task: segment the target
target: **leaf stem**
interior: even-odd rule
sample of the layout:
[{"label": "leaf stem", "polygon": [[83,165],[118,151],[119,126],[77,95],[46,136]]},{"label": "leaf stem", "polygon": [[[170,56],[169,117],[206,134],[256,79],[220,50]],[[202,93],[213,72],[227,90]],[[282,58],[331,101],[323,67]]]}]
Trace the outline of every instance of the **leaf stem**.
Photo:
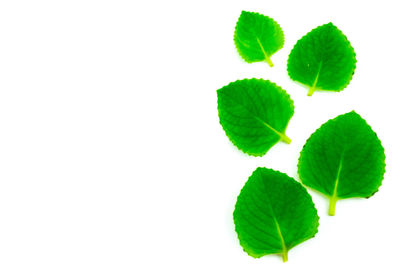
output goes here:
[{"label": "leaf stem", "polygon": [[269,66],[272,67],[274,66],[273,62],[271,61],[270,57],[267,57],[266,55],[265,59]]},{"label": "leaf stem", "polygon": [[282,256],[283,262],[287,262],[288,260],[288,252],[286,249],[282,252]]},{"label": "leaf stem", "polygon": [[336,203],[338,199],[336,196],[333,196],[330,198],[329,207],[328,215],[333,216],[335,215],[335,211]]},{"label": "leaf stem", "polygon": [[284,143],[290,144],[291,143],[291,139],[285,134],[280,134],[281,141],[286,142]]},{"label": "leaf stem", "polygon": [[307,96],[312,96],[313,94],[316,90],[315,83],[311,88],[310,86]]},{"label": "leaf stem", "polygon": [[288,144],[292,143],[291,142],[291,140],[288,136],[287,137],[285,133],[282,133],[276,130],[268,124],[259,118],[257,116],[256,119],[260,121],[262,123],[268,128],[278,135],[280,138],[280,140]]}]

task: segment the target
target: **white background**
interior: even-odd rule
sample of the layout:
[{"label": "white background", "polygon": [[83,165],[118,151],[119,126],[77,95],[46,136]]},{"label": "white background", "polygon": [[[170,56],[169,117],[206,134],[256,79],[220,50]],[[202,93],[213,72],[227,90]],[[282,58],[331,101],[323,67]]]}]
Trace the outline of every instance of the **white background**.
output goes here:
[{"label": "white background", "polygon": [[[387,170],[382,187],[373,198],[338,201],[335,217],[327,217],[327,200],[316,192],[310,192],[320,215],[320,228],[316,237],[292,249],[287,266],[399,266],[398,243],[400,236],[398,210],[400,184],[399,177],[400,154],[398,121],[399,109],[399,19],[396,1],[160,1],[21,1],[0,1],[0,266],[282,266],[281,258],[273,255],[254,260],[242,251],[234,230],[232,214],[237,195],[252,171],[260,165],[283,171],[297,179],[296,168],[298,155],[308,136],[326,120],[354,109],[366,119],[378,134],[386,150]],[[295,102],[295,114],[288,126],[287,134],[292,140],[290,146],[280,142],[261,158],[250,157],[238,151],[228,140],[218,122],[216,89],[238,79],[254,77],[269,79],[286,89]],[[331,21],[349,37],[357,55],[357,69],[351,84],[341,93],[316,93],[311,97],[306,96],[307,90],[289,79],[286,72],[286,59],[295,42],[314,27]],[[265,63],[246,64],[237,54],[233,41],[234,26],[242,10],[256,11],[272,17],[282,25],[286,39],[285,46],[272,57],[275,67],[271,68]]]}]

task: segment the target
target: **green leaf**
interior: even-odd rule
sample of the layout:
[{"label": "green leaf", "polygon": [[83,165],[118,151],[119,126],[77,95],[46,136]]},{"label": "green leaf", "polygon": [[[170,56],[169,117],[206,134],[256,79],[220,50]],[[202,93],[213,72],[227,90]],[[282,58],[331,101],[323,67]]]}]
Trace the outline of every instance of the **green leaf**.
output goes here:
[{"label": "green leaf", "polygon": [[291,79],[306,85],[309,89],[308,95],[311,96],[315,90],[341,91],[350,83],[356,67],[356,59],[354,50],[347,38],[334,24],[328,23],[314,29],[299,40],[294,47],[291,52],[288,59],[288,73]]},{"label": "green leaf", "polygon": [[275,144],[281,140],[287,143],[292,142],[285,134],[288,123],[294,112],[294,105],[288,94],[280,87],[269,81],[261,79],[246,79],[233,82],[217,91],[218,99],[218,110],[220,123],[231,142],[244,152],[254,156],[262,156]]},{"label": "green leaf", "polygon": [[249,63],[264,61],[266,61],[272,68],[273,64],[270,58],[273,54],[282,48],[284,44],[284,34],[279,24],[271,18],[258,13],[242,11],[235,28],[234,41],[237,49],[242,58]]},{"label": "green leaf", "polygon": [[339,199],[358,197],[363,197],[367,198],[373,195],[378,189],[381,184],[384,177],[385,167],[385,158],[384,149],[376,134],[362,117],[353,111],[330,120],[324,124],[310,136],[301,152],[298,165],[298,171],[301,181],[306,185],[322,193],[330,198],[329,215],[334,215],[336,202]]},{"label": "green leaf", "polygon": [[240,243],[244,250],[251,256],[257,258],[270,254],[281,254],[285,262],[288,258],[287,252],[295,246],[315,236],[318,231],[319,221],[318,215],[311,197],[303,186],[292,178],[280,172],[265,168],[257,168],[249,178],[238,196],[233,215],[234,219],[235,227]]}]

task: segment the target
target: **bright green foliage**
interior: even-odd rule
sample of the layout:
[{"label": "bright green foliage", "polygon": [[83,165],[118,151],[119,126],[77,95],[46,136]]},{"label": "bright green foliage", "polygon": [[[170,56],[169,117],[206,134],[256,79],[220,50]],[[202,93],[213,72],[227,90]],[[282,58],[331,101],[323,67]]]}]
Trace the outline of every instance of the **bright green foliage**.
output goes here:
[{"label": "bright green foliage", "polygon": [[304,146],[299,159],[298,168],[298,173],[303,184],[319,191],[330,198],[329,215],[334,215],[336,202],[339,199],[355,197],[370,197],[376,192],[381,184],[384,177],[385,167],[385,158],[384,149],[376,134],[366,122],[356,112],[352,111],[328,121],[312,134]]},{"label": "bright green foliage", "polygon": [[233,82],[217,91],[218,99],[218,109],[220,122],[228,137],[238,148],[244,152],[254,156],[262,156],[275,144],[281,140],[287,143],[291,141],[285,134],[286,127],[294,112],[294,105],[288,94],[282,88],[271,82],[261,79],[246,79]]},{"label": "bright green foliage", "polygon": [[319,218],[313,202],[310,196],[302,185],[285,174],[266,168],[257,168],[249,178],[238,196],[233,215],[234,219],[235,227],[240,243],[244,250],[251,256],[257,258],[270,254],[281,254],[285,262],[288,258],[287,252],[296,245],[313,237],[318,232]]},{"label": "bright green foliage", "polygon": [[236,26],[234,36],[235,45],[239,53],[244,60],[249,63],[264,61],[266,61],[272,68],[273,64],[270,58],[273,54],[283,47],[284,43],[284,34],[279,24],[271,18],[257,13],[242,11]]},{"label": "bright green foliage", "polygon": [[297,81],[309,87],[308,95],[312,95],[315,90],[341,91],[350,83],[356,67],[356,59],[354,50],[347,38],[334,24],[328,23],[314,29],[299,40],[292,50],[289,56],[287,69],[288,73],[292,80]]}]

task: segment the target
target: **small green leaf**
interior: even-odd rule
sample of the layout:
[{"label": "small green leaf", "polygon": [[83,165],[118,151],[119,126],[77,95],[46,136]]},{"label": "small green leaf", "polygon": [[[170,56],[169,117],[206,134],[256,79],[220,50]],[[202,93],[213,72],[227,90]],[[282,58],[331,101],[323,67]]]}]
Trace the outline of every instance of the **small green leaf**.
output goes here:
[{"label": "small green leaf", "polygon": [[309,89],[308,95],[311,96],[315,90],[341,91],[350,83],[356,67],[356,59],[354,50],[347,38],[334,24],[328,23],[314,29],[299,40],[294,47],[289,55],[287,68],[289,76],[292,80],[297,81],[307,86]]},{"label": "small green leaf", "polygon": [[336,202],[339,199],[358,197],[363,197],[368,198],[378,191],[384,177],[385,169],[385,158],[384,149],[376,134],[362,117],[353,111],[330,120],[324,124],[310,136],[301,152],[298,164],[298,171],[301,181],[306,185],[322,193],[330,198],[329,215],[334,215]]},{"label": "small green leaf", "polygon": [[242,11],[235,28],[234,39],[236,47],[239,53],[244,60],[249,63],[264,61],[266,61],[272,68],[273,64],[270,58],[273,54],[282,48],[284,44],[284,34],[279,24],[271,18],[258,13]]},{"label": "small green leaf", "polygon": [[303,186],[292,178],[280,172],[265,168],[257,168],[249,178],[238,196],[233,215],[234,219],[235,227],[240,243],[244,250],[252,257],[257,258],[270,254],[281,254],[285,262],[288,258],[288,251],[295,246],[315,236],[318,231],[319,221],[318,215],[311,197]]},{"label": "small green leaf", "polygon": [[292,142],[285,134],[288,123],[294,112],[294,105],[288,94],[280,87],[269,81],[261,79],[246,79],[233,82],[217,91],[218,99],[218,110],[220,122],[228,137],[238,148],[244,152],[254,156],[262,156],[275,144],[281,140],[287,143]]}]

